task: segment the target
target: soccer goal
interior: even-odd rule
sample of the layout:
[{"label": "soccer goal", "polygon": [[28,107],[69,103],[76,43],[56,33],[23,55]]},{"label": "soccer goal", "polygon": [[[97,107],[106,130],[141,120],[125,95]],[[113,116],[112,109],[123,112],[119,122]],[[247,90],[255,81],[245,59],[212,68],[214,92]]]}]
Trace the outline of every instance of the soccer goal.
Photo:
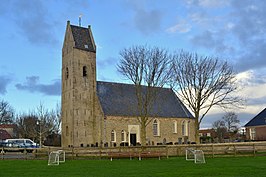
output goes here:
[{"label": "soccer goal", "polygon": [[189,160],[194,161],[195,157],[194,156],[194,152],[195,150],[191,148],[187,148],[186,151],[186,160],[189,161]]},{"label": "soccer goal", "polygon": [[186,160],[190,160],[195,162],[193,163],[205,163],[205,161],[204,152],[201,150],[196,150],[189,148],[187,149],[186,150]]},{"label": "soccer goal", "polygon": [[61,163],[65,162],[65,152],[62,150],[56,150],[58,151],[54,151],[50,152],[48,161],[48,165],[59,165]]}]

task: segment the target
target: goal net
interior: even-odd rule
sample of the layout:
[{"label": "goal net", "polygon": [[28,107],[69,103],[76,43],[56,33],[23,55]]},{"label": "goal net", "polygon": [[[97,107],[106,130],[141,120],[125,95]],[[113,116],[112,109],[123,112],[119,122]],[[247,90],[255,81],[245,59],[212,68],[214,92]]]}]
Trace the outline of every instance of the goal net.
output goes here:
[{"label": "goal net", "polygon": [[205,163],[205,159],[204,154],[202,150],[195,150],[194,153],[194,159],[195,157],[194,162],[197,163]]},{"label": "goal net", "polygon": [[59,163],[65,162],[65,152],[62,150],[57,150],[59,151],[54,151],[50,152],[48,161],[48,165],[59,165]]},{"label": "goal net", "polygon": [[196,163],[205,163],[205,161],[204,152],[201,150],[196,150],[189,148],[187,149],[186,150],[186,160],[190,160],[195,162]]},{"label": "goal net", "polygon": [[187,148],[186,151],[186,160],[194,160],[195,159],[194,156],[194,152],[195,150],[191,148]]}]

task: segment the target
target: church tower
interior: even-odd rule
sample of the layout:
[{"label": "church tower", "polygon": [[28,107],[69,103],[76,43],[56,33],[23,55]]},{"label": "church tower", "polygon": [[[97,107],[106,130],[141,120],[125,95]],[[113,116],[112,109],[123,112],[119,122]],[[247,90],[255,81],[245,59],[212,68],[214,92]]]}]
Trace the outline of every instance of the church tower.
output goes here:
[{"label": "church tower", "polygon": [[64,41],[62,52],[62,103],[62,135],[61,139],[62,147],[79,147],[96,146],[101,140],[101,120],[97,120],[100,116],[97,115],[97,111],[96,80],[96,47],[90,26],[87,28],[71,25],[69,20],[67,24]]}]

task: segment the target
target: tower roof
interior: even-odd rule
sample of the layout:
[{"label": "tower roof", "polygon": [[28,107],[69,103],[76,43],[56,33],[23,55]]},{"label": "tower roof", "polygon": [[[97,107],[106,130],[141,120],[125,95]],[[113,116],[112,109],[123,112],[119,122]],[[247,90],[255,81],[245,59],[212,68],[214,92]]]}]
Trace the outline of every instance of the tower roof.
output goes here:
[{"label": "tower roof", "polygon": [[96,49],[94,41],[90,27],[89,25],[88,28],[80,27],[81,26],[70,25],[73,36],[75,43],[75,48],[92,52],[96,52]]},{"label": "tower roof", "polygon": [[[139,116],[137,99],[135,92],[135,85],[118,83],[106,82],[101,82],[97,81],[97,94],[104,113],[105,115],[110,116],[133,116],[131,117]],[[191,114],[175,94],[172,89],[166,88],[161,88],[155,87],[151,89],[157,89],[155,98],[150,107],[149,116],[155,117],[176,118],[193,118],[192,114]],[[143,86],[142,89],[142,93],[145,94],[147,87]]]}]

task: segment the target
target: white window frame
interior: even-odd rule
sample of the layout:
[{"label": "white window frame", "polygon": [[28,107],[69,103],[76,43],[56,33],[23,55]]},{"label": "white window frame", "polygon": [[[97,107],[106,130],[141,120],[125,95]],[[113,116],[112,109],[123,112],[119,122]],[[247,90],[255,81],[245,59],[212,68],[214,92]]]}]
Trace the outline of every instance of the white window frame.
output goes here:
[{"label": "white window frame", "polygon": [[126,132],[127,131],[123,130],[121,132],[121,142],[126,142]]},{"label": "white window frame", "polygon": [[173,122],[173,133],[177,133],[177,121],[175,119]]},{"label": "white window frame", "polygon": [[254,128],[250,128],[250,138],[251,140],[255,140],[256,134],[256,129]]},{"label": "white window frame", "polygon": [[187,136],[187,123],[184,119],[184,121],[182,121],[181,128],[182,133],[181,131],[182,135],[183,136]]},{"label": "white window frame", "polygon": [[160,123],[158,119],[154,119],[152,126],[153,132],[153,136],[160,136]]},{"label": "white window frame", "polygon": [[111,132],[111,142],[116,142],[116,132],[117,131],[113,130]]}]

